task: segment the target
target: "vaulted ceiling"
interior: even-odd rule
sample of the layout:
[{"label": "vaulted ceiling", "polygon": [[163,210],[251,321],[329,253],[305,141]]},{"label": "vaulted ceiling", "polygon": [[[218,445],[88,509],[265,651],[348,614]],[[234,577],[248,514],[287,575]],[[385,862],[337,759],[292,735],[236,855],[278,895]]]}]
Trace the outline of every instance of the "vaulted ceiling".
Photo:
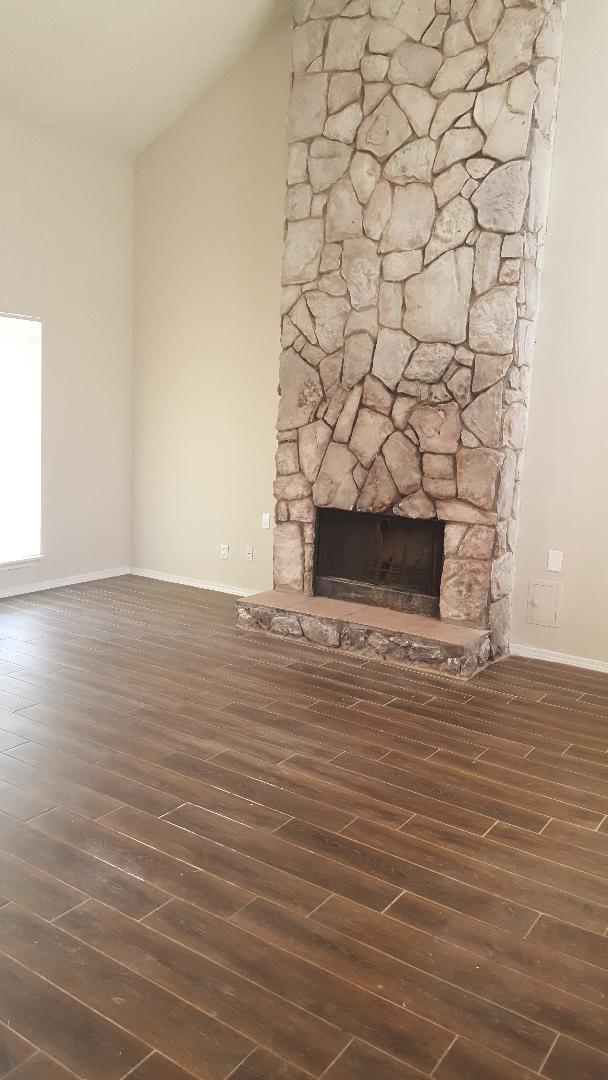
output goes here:
[{"label": "vaulted ceiling", "polygon": [[133,156],[146,146],[220,75],[240,58],[273,24],[289,14],[292,0],[0,0],[0,107],[93,144]]}]

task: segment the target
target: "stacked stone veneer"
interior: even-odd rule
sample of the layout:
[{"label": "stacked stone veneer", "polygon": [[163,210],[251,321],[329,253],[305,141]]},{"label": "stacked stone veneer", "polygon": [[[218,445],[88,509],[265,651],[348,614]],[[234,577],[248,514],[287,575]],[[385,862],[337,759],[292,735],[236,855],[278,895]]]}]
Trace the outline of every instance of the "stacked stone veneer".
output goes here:
[{"label": "stacked stone veneer", "polygon": [[541,253],[546,221],[564,2],[550,0],[295,0],[294,73],[288,125],[289,143],[276,493],[275,588],[311,591],[316,507],[334,507],[446,521],[445,560],[440,597],[442,618],[491,627],[496,654],[505,648],[514,571],[521,452],[524,446]]}]

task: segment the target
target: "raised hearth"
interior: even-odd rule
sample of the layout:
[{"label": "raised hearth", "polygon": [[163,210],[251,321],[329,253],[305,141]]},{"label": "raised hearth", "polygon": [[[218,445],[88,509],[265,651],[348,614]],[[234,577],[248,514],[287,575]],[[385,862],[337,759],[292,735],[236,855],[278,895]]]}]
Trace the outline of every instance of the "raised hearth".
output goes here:
[{"label": "raised hearth", "polygon": [[305,640],[337,650],[410,666],[422,667],[464,679],[468,678],[486,666],[490,657],[490,630],[449,624],[441,620],[371,605],[276,590],[255,595],[238,601],[238,624],[245,629],[261,629],[286,637]]}]

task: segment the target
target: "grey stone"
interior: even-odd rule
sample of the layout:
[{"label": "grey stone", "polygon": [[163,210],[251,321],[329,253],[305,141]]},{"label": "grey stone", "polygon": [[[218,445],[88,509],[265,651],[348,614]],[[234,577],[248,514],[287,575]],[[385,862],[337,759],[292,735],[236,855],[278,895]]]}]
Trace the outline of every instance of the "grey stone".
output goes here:
[{"label": "grey stone", "polygon": [[281,393],[278,424],[279,430],[297,428],[311,421],[323,396],[321,384],[318,373],[291,348],[281,355],[280,370]]},{"label": "grey stone", "polygon": [[270,628],[272,632],[280,636],[293,637],[302,637],[302,630],[298,618],[295,614],[287,614],[285,615],[273,615],[270,622]]},{"label": "grey stone", "polygon": [[313,498],[316,506],[330,506],[341,509],[353,509],[358,496],[358,490],[353,478],[352,473],[357,462],[355,456],[344,444],[331,442],[328,447],[316,482],[313,487]]},{"label": "grey stone", "polygon": [[530,165],[527,160],[508,163],[497,168],[489,174],[472,197],[472,201],[477,210],[479,225],[483,228],[499,232],[512,233],[520,231],[523,224],[525,209],[528,198]]},{"label": "grey stone", "polygon": [[447,251],[462,245],[475,225],[475,215],[468,201],[461,196],[457,196],[444,207],[440,211],[436,219],[432,235],[425,252],[425,263],[429,263]]},{"label": "grey stone", "polygon": [[327,206],[325,229],[325,233],[327,241],[339,241],[362,234],[362,211],[352,183],[349,178],[344,177],[336,183],[331,190]]},{"label": "grey stone", "polygon": [[358,69],[364,54],[372,23],[371,19],[367,16],[357,19],[337,18],[331,23],[325,57],[325,70],[349,71]]},{"label": "grey stone", "polygon": [[457,403],[442,405],[427,405],[419,406],[411,413],[410,422],[419,439],[421,451],[446,454],[456,452],[461,430],[460,413]]},{"label": "grey stone", "polygon": [[436,516],[434,504],[422,490],[419,491],[405,498],[393,508],[393,512],[399,516],[415,519],[431,519]]},{"label": "grey stone", "polygon": [[323,222],[315,219],[305,219],[307,220],[288,222],[284,249],[282,279],[284,285],[310,282],[315,280],[318,274],[324,242],[324,233]]},{"label": "grey stone", "polygon": [[382,457],[378,457],[371,467],[357,503],[357,509],[374,513],[381,513],[389,509],[399,499],[399,495],[389,471]]},{"label": "grey stone", "polygon": [[417,181],[430,183],[432,179],[432,171],[436,150],[435,144],[431,138],[424,137],[407,144],[392,155],[384,167],[384,175],[392,182],[398,184],[405,184]]},{"label": "grey stone", "polygon": [[366,408],[360,408],[349,447],[363,466],[368,468],[376,457],[382,445],[395,428],[389,418]]},{"label": "grey stone", "polygon": [[406,365],[416,345],[412,337],[402,331],[386,328],[382,328],[379,332],[373,359],[372,371],[374,375],[382,380],[390,389],[394,390],[401,379]]},{"label": "grey stone", "polygon": [[442,341],[453,344],[460,344],[466,340],[469,303],[471,293],[474,255],[471,249],[465,247],[444,254],[418,275],[408,279],[405,284],[405,305],[404,328],[420,341],[428,342]]},{"label": "grey stone", "polygon": [[[396,431],[388,438],[383,447],[383,455],[391,475],[401,496],[411,494],[419,489],[421,481],[421,474],[420,455],[418,449],[400,432]],[[394,497],[390,505],[397,501]]]},{"label": "grey stone", "polygon": [[288,142],[295,142],[313,137],[322,134],[327,116],[328,75],[324,74],[302,74],[294,77],[289,106],[288,119]]},{"label": "grey stone", "polygon": [[500,384],[496,384],[475,397],[469,406],[463,411],[462,418],[468,429],[476,435],[485,446],[496,447],[500,446],[500,441],[502,410],[502,388]]},{"label": "grey stone", "polygon": [[544,20],[543,11],[518,8],[505,11],[499,27],[490,40],[488,48],[488,59],[489,63],[488,78],[489,83],[500,83],[526,69],[530,63],[535,40]]},{"label": "grey stone", "polygon": [[332,437],[331,428],[321,419],[300,428],[298,432],[298,451],[301,470],[312,485],[317,478],[322,461]]},{"label": "grey stone", "polygon": [[300,614],[299,621],[304,635],[310,642],[332,648],[338,648],[340,643],[340,629],[338,624],[329,620],[323,620],[315,616]]},{"label": "grey stone", "polygon": [[387,95],[362,123],[357,134],[357,146],[359,150],[367,151],[375,155],[381,161],[385,160],[410,136],[412,129],[405,114],[391,97]]},{"label": "grey stone", "polygon": [[418,86],[405,84],[393,87],[393,95],[406,115],[415,133],[420,137],[427,136],[437,105],[436,101],[428,90]]},{"label": "grey stone", "polygon": [[453,346],[439,343],[437,344],[422,344],[415,351],[407,367],[406,378],[431,383],[441,379],[448,367],[454,355]]},{"label": "grey stone", "polygon": [[418,183],[411,183],[404,187],[399,187],[394,191],[391,215],[382,236],[381,245],[381,252],[413,250],[425,246],[430,237],[435,218],[435,200],[432,189],[428,186]]},{"label": "grey stone", "polygon": [[496,450],[480,447],[476,449],[462,449],[456,454],[458,497],[486,510],[491,510],[494,504],[499,471],[503,460],[503,455]]},{"label": "grey stone", "polygon": [[380,268],[380,259],[374,241],[366,238],[346,239],[343,246],[342,274],[347,284],[352,305],[356,309],[363,309],[377,302],[378,298],[378,287]]},{"label": "grey stone", "polygon": [[368,334],[363,332],[357,332],[347,337],[344,349],[343,381],[346,387],[353,386],[364,378],[371,368],[374,346],[374,342]]},{"label": "grey stone", "polygon": [[442,64],[442,56],[440,51],[409,41],[403,43],[394,53],[389,65],[389,80],[395,84],[411,84],[424,87],[430,85],[433,81]]},{"label": "grey stone", "polygon": [[511,603],[509,595],[500,600],[490,604],[489,615],[489,624],[492,640],[492,656],[496,659],[508,654],[511,612]]},{"label": "grey stone", "polygon": [[513,353],[514,337],[517,318],[517,291],[515,287],[507,286],[497,286],[476,300],[471,306],[469,326],[469,346],[476,352],[495,354]]},{"label": "grey stone", "polygon": [[353,156],[350,166],[350,175],[355,191],[360,202],[365,205],[369,200],[380,177],[381,167],[376,159],[370,154],[358,152]]}]

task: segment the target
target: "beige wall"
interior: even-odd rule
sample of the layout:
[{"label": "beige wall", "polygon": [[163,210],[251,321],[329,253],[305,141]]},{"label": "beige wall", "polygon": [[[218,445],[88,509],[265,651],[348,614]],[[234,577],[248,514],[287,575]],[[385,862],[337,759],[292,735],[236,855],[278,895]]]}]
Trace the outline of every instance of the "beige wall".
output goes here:
[{"label": "beige wall", "polygon": [[130,561],[130,464],[132,260],[132,171],[129,163],[113,155],[91,151],[64,136],[11,115],[0,112],[0,311],[41,316],[43,324],[43,560],[18,569],[0,569],[0,593],[50,580],[125,567]]},{"label": "beige wall", "polygon": [[[279,344],[279,316],[285,159],[285,121],[289,83],[289,28],[285,23],[224,77],[136,160],[135,282],[134,567],[256,591],[271,584],[271,530],[261,530],[261,513],[272,511]],[[244,545],[254,545],[254,562],[244,561]],[[218,558],[221,543],[230,544],[229,561]]]},{"label": "beige wall", "polygon": [[[608,534],[607,429],[608,365],[605,323],[608,295],[605,252],[608,245],[608,144],[605,108],[608,85],[603,43],[608,35],[608,6],[604,0],[570,4],[566,25],[563,78],[558,123],[551,208],[548,233],[523,495],[512,642],[608,663],[608,562],[604,551]],[[563,582],[562,626],[558,629],[544,629],[526,624],[527,587],[529,578]],[[564,551],[563,571],[560,576],[545,570],[548,548]]]}]

